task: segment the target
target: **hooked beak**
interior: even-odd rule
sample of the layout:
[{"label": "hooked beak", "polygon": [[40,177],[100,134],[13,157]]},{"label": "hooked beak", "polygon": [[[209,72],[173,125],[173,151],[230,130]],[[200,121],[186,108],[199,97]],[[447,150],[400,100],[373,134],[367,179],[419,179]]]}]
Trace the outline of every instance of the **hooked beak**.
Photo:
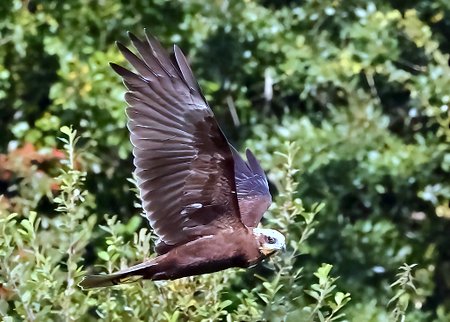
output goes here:
[{"label": "hooked beak", "polygon": [[265,256],[269,257],[271,255],[275,252],[274,250],[262,248],[261,250],[260,248],[261,253]]}]

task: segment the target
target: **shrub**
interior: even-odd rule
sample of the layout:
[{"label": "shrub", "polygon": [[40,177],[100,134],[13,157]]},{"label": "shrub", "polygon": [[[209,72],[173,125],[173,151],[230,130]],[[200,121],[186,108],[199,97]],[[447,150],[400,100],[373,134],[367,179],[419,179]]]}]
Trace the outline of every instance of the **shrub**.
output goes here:
[{"label": "shrub", "polygon": [[[6,284],[5,270],[13,270],[12,262],[1,267],[0,310],[19,319],[33,302],[32,313],[36,315],[40,307],[53,306],[52,312],[62,312],[61,292],[72,292],[71,301],[81,306],[75,314],[95,316],[96,312],[83,312],[101,296],[81,293],[74,287],[67,288],[67,272],[77,276],[79,268],[108,263],[111,269],[139,260],[148,251],[137,246],[151,236],[139,230],[145,226],[134,206],[133,185],[126,180],[132,171],[122,95],[124,89],[107,65],[108,61],[124,63],[113,43],[116,39],[125,42],[126,29],[140,35],[146,26],[167,46],[176,41],[188,55],[194,70],[224,130],[235,145],[249,145],[268,170],[275,201],[267,217],[269,223],[288,231],[290,241],[301,241],[308,219],[313,221],[307,242],[299,243],[298,256],[284,257],[267,266],[280,270],[260,267],[257,271],[219,274],[198,279],[218,279],[203,283],[219,287],[220,300],[207,299],[221,319],[265,316],[274,319],[287,312],[303,314],[315,299],[304,293],[317,283],[317,272],[327,262],[333,265],[332,275],[341,277],[332,284],[353,299],[345,306],[349,320],[387,320],[392,308],[386,306],[394,294],[390,287],[401,264],[415,263],[416,293],[410,293],[407,319],[447,321],[450,312],[448,270],[450,254],[448,244],[450,187],[448,182],[449,162],[449,44],[448,37],[450,8],[446,1],[348,1],[342,2],[247,1],[201,2],[196,0],[182,1],[80,1],[76,2],[12,0],[0,3],[0,145],[4,158],[0,158],[1,220],[7,236],[0,241],[7,262],[16,259],[23,262],[13,273],[27,280],[16,289]],[[77,205],[75,235],[85,232],[71,260],[77,267],[67,268],[68,226],[67,211],[55,213],[51,202],[60,187],[53,180],[59,168],[59,156],[51,155],[58,144],[59,128],[73,124],[82,135],[75,171],[80,171],[86,200]],[[102,301],[101,315],[126,314],[119,310],[127,295],[108,293],[119,301]],[[38,278],[37,268],[46,273],[59,266],[56,279],[29,293],[33,279]],[[185,303],[181,313],[173,309],[176,298],[167,307],[181,319],[195,316]],[[113,254],[104,248],[106,239],[119,243]],[[317,202],[326,205],[313,220],[306,213],[315,214]],[[286,155],[297,149],[286,170]],[[334,310],[326,300],[320,312]],[[33,157],[23,159],[20,151],[29,151]],[[33,243],[53,235],[48,244]],[[294,188],[285,178],[301,183]],[[253,274],[261,275],[264,281],[256,281]],[[47,259],[36,262],[37,253]],[[272,304],[264,311],[264,299]],[[229,287],[221,288],[222,277]],[[158,286],[146,286],[154,293]],[[143,308],[130,302],[129,308]],[[293,219],[285,215],[298,212]],[[283,193],[293,200],[290,205]]]}]

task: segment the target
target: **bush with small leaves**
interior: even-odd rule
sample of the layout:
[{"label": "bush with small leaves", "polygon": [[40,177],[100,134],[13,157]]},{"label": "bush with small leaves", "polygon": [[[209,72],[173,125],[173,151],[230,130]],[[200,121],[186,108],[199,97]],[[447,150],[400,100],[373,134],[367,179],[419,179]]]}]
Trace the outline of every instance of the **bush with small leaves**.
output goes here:
[{"label": "bush with small leaves", "polygon": [[[113,41],[125,41],[127,29],[139,35],[145,26],[168,47],[175,42],[185,51],[204,92],[228,138],[237,146],[249,145],[267,170],[275,200],[264,222],[287,232],[291,252],[251,271],[218,273],[211,282],[218,287],[219,303],[202,293],[186,299],[177,311],[174,303],[161,319],[171,320],[192,318],[204,297],[219,319],[252,320],[260,318],[275,319],[310,306],[313,299],[304,292],[317,282],[317,270],[324,263],[332,263],[337,289],[353,296],[343,309],[349,320],[368,321],[388,320],[390,312],[386,306],[393,294],[389,287],[402,263],[415,263],[416,293],[406,315],[418,321],[447,321],[450,314],[449,249],[450,210],[449,206],[450,134],[449,1],[392,1],[380,0],[322,1],[152,1],[60,1],[0,1],[0,195],[1,226],[0,311],[19,319],[42,309],[70,318],[70,312],[59,314],[70,302],[60,298],[67,291],[79,314],[97,305],[92,293],[86,297],[70,284],[81,268],[91,271],[96,264],[112,270],[151,255],[151,244],[136,252],[136,243],[152,240],[135,208],[134,187],[129,179],[132,168],[121,83],[108,66],[108,61],[124,63]],[[67,169],[59,184],[52,180],[61,167],[57,151],[59,127],[72,124],[83,134],[74,170]],[[102,300],[102,308],[88,310],[90,318],[100,314],[121,320],[122,293],[113,290],[109,295],[120,302]],[[33,293],[30,282],[50,273],[56,276]],[[325,299],[322,315],[324,319],[334,310]],[[57,196],[61,184],[72,191],[73,201],[68,200],[68,190]],[[57,198],[61,212],[53,212],[52,198]],[[72,202],[73,219],[64,216]],[[35,237],[24,234],[32,225]],[[28,150],[33,159],[18,156]],[[21,275],[25,284],[13,286]],[[220,277],[230,285],[222,289]],[[208,314],[198,310],[199,317]]]}]

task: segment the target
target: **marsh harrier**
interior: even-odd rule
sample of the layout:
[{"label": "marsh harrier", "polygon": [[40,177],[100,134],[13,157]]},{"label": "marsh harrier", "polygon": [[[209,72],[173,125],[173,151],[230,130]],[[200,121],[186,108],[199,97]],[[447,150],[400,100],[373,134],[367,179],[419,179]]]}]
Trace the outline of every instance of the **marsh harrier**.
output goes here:
[{"label": "marsh harrier", "polygon": [[133,147],[135,171],[143,208],[151,226],[159,238],[155,250],[158,256],[135,266],[107,275],[91,275],[84,278],[80,284],[84,288],[104,287],[143,279],[158,280],[172,279],[214,272],[233,267],[248,267],[258,263],[268,256],[285,247],[285,237],[276,230],[257,228],[260,219],[271,203],[271,197],[266,176],[251,151],[246,150],[246,162],[229,143],[220,128],[194,77],[185,57],[178,47],[174,45],[174,54],[172,59],[158,41],[148,33],[143,41],[130,33],[129,36],[140,57],[118,42],[118,48],[134,68],[135,73],[111,62],[111,67],[121,76],[128,90],[124,97],[127,103],[128,126]]}]

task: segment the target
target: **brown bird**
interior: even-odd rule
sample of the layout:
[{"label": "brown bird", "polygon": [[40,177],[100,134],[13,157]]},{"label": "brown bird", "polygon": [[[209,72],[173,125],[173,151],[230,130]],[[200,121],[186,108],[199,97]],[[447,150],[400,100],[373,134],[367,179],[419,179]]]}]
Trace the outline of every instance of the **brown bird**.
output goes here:
[{"label": "brown bird", "polygon": [[285,247],[285,237],[276,230],[255,228],[271,202],[267,179],[258,162],[250,150],[246,151],[247,163],[243,160],[235,149],[230,145],[217,123],[213,113],[205,99],[183,53],[175,45],[173,60],[154,37],[146,33],[146,40],[141,40],[129,32],[130,38],[140,57],[118,42],[119,49],[138,73],[132,72],[111,62],[111,67],[121,76],[128,90],[124,97],[127,103],[128,126],[133,147],[135,171],[143,207],[152,228],[159,237],[155,250],[158,256],[145,262],[108,275],[88,275],[81,281],[80,286],[86,288],[102,287],[131,282],[141,279],[164,280],[215,272],[233,267],[248,267],[258,263],[268,256]]}]

